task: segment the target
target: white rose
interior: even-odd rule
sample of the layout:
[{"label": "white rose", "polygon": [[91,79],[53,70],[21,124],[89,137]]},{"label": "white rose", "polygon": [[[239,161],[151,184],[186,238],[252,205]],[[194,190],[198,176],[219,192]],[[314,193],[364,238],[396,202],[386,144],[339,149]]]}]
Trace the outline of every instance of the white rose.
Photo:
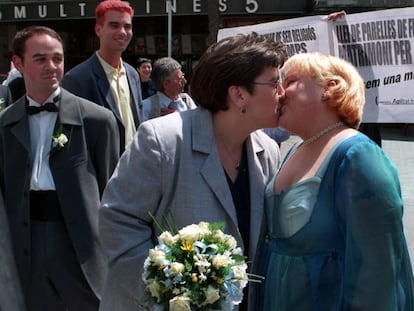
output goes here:
[{"label": "white rose", "polygon": [[245,264],[240,264],[242,265],[234,266],[232,268],[233,274],[235,279],[243,280],[247,279],[246,268],[247,270],[247,265]]},{"label": "white rose", "polygon": [[207,231],[211,230],[209,228],[209,223],[207,222],[201,222],[198,224],[199,228],[201,228],[203,230]]},{"label": "white rose", "polygon": [[173,236],[169,231],[164,231],[159,237],[160,241],[164,244],[170,246],[174,244],[177,240],[177,236]]},{"label": "white rose", "polygon": [[68,142],[68,139],[66,135],[62,133],[62,135],[61,133],[57,139],[57,143],[62,147]]},{"label": "white rose", "polygon": [[191,307],[190,305],[191,301],[190,298],[182,296],[179,296],[174,298],[169,301],[169,310],[172,311],[191,311]]},{"label": "white rose", "polygon": [[186,242],[193,242],[197,240],[202,239],[209,231],[206,229],[194,224],[192,224],[181,229],[178,233],[180,239]]},{"label": "white rose", "polygon": [[223,243],[225,242],[225,238],[226,236],[221,230],[217,230],[214,235],[214,238],[217,239],[218,242]]},{"label": "white rose", "polygon": [[220,299],[219,290],[211,286],[208,286],[207,290],[204,291],[205,296],[205,300],[203,303],[203,305],[213,304],[215,302]]},{"label": "white rose", "polygon": [[157,302],[159,302],[160,298],[160,287],[159,283],[154,280],[155,279],[151,279],[149,280],[148,281],[147,288],[150,293],[152,297],[157,298]]},{"label": "white rose", "polygon": [[184,271],[185,267],[184,265],[178,262],[174,262],[172,263],[171,264],[170,269],[172,274],[174,275],[178,275],[182,273]]},{"label": "white rose", "polygon": [[229,235],[225,235],[225,242],[229,245],[230,249],[235,249],[237,246],[237,242],[235,238],[233,236]]},{"label": "white rose", "polygon": [[162,261],[166,259],[166,255],[164,251],[161,250],[156,247],[156,248],[150,250],[149,253],[149,257],[152,262],[157,262]]},{"label": "white rose", "polygon": [[234,262],[233,260],[226,255],[217,254],[213,259],[212,262],[213,267],[214,267],[217,269],[219,269],[228,265],[229,264]]}]

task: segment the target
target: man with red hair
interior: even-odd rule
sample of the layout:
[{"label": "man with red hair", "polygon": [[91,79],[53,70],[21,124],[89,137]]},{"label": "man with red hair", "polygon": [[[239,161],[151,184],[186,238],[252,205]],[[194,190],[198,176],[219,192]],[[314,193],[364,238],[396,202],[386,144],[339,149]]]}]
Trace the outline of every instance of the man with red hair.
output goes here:
[{"label": "man with red hair", "polygon": [[132,19],[134,12],[131,6],[126,2],[119,0],[106,0],[99,3],[95,11],[96,20],[95,31],[100,43],[99,49],[89,58],[66,73],[62,82],[62,86],[71,92],[107,108],[113,112],[117,120],[120,134],[120,146],[122,152],[134,135],[140,122],[140,110],[142,106],[142,99],[139,76],[134,68],[122,60],[121,56],[128,46],[132,37]]}]

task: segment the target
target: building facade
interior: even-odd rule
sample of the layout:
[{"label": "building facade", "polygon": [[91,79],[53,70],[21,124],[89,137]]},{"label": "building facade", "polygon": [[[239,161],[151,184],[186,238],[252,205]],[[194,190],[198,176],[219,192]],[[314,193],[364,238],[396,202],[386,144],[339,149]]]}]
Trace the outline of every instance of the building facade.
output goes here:
[{"label": "building facade", "polygon": [[[143,56],[153,59],[167,55],[168,41],[168,3],[171,7],[172,25],[172,34],[171,55],[182,62],[185,72],[190,76],[193,62],[197,60],[209,44],[214,41],[219,28],[252,24],[310,15],[326,14],[343,9],[350,13],[390,8],[413,6],[414,0],[291,0],[287,1],[277,0],[133,0],[129,1],[135,12],[133,21],[134,37],[124,56],[125,60],[134,66],[137,58]],[[55,29],[65,41],[66,65],[67,70],[87,58],[98,47],[98,42],[94,32],[94,9],[100,0],[63,0],[59,1],[51,0],[36,1],[0,0],[0,80],[7,74],[10,64],[11,48],[10,43],[16,31],[30,25],[44,25]]]}]

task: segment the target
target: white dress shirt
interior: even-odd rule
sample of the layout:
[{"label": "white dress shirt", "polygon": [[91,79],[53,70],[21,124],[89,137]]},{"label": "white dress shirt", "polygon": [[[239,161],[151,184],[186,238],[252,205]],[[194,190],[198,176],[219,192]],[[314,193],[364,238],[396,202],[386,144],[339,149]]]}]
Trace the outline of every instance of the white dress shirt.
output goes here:
[{"label": "white dress shirt", "polygon": [[[32,172],[30,186],[30,190],[55,190],[55,186],[49,163],[49,155],[53,141],[54,129],[58,114],[59,113],[43,111],[42,112],[28,116],[29,120],[30,136],[31,146]],[[44,102],[53,102],[53,99],[60,95],[60,87]],[[40,106],[40,104],[36,102],[31,98],[27,96],[30,106]],[[59,107],[59,101],[55,103]]]}]

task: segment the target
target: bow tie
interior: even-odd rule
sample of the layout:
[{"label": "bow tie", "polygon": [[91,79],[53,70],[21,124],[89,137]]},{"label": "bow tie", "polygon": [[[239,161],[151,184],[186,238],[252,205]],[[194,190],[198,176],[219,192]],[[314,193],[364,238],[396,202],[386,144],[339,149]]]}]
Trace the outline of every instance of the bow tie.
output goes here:
[{"label": "bow tie", "polygon": [[42,111],[54,112],[58,112],[58,107],[52,102],[48,102],[41,106],[26,106],[26,112],[30,115],[36,114],[41,112]]}]

